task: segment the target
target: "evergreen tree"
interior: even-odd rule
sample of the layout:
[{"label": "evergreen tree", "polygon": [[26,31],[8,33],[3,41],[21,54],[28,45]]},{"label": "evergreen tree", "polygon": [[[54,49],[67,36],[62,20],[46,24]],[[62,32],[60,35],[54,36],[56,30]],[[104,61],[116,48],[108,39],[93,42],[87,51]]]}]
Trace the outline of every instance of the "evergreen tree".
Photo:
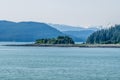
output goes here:
[{"label": "evergreen tree", "polygon": [[74,41],[72,40],[73,39],[68,36],[58,36],[57,38],[47,39],[40,39],[36,40],[36,44],[74,44]]},{"label": "evergreen tree", "polygon": [[86,43],[93,44],[115,44],[120,43],[120,25],[116,25],[108,29],[103,29],[99,31],[94,32],[93,34],[89,36],[86,42]]}]

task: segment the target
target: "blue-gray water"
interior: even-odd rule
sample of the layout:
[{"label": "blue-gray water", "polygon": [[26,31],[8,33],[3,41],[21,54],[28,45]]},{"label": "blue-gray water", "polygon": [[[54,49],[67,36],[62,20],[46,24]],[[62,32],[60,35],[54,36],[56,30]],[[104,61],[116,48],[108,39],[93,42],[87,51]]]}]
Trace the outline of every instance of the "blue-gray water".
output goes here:
[{"label": "blue-gray water", "polygon": [[118,48],[60,48],[50,47],[52,48],[46,47],[10,47],[0,46],[0,80],[120,80],[120,49]]}]

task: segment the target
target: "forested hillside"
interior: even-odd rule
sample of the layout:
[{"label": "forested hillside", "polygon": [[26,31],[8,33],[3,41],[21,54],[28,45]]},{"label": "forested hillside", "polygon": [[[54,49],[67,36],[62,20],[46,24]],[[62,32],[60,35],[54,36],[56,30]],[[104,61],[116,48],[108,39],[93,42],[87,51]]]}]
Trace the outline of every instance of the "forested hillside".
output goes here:
[{"label": "forested hillside", "polygon": [[120,43],[120,25],[116,25],[108,29],[103,29],[95,32],[91,35],[89,36],[86,43],[93,44],[115,44]]},{"label": "forested hillside", "polygon": [[38,40],[36,39],[49,38],[57,38],[55,37],[60,36],[64,35],[63,33],[52,27],[44,23],[34,22],[19,22],[19,23],[7,21],[0,21],[0,41],[13,41],[17,42],[15,41],[20,42],[32,42]]}]

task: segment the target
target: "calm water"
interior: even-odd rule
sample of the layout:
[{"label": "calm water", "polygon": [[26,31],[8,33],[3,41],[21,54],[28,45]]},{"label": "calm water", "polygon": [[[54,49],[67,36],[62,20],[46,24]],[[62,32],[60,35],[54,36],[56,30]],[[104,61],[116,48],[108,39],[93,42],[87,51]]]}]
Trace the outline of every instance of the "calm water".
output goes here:
[{"label": "calm water", "polygon": [[120,48],[53,48],[55,47],[51,48],[47,47],[48,48],[42,47],[10,47],[0,46],[0,80],[120,80]]}]

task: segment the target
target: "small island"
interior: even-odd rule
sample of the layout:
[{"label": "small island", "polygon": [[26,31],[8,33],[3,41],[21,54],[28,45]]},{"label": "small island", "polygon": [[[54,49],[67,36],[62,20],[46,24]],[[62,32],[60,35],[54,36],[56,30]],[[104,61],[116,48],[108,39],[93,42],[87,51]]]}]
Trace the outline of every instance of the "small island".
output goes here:
[{"label": "small island", "polygon": [[68,36],[57,36],[59,37],[55,38],[49,39],[51,38],[47,39],[40,39],[36,40],[35,44],[75,44],[75,43],[72,38],[71,38]]}]

